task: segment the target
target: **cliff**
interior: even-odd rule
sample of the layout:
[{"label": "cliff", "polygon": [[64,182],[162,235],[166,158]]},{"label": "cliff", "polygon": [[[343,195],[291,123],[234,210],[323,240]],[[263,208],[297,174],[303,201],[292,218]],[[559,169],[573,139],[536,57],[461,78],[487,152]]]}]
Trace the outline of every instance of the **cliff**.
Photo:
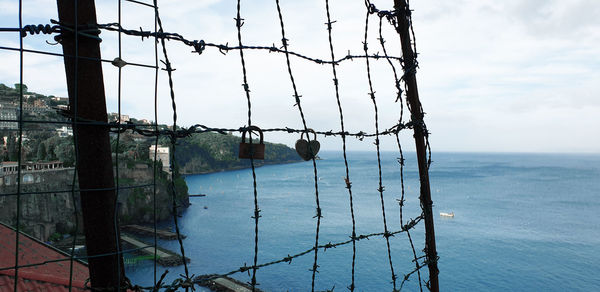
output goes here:
[{"label": "cliff", "polygon": [[[152,223],[154,214],[154,189],[152,177],[153,171],[151,164],[141,163],[123,166],[119,168],[120,187],[130,186],[134,188],[123,189],[119,191],[118,209],[120,217],[120,223],[124,225],[129,224],[137,224]],[[172,216],[172,198],[170,174],[158,169],[156,180],[156,217],[157,221],[169,220]],[[189,206],[188,188],[182,177],[176,174],[175,178],[176,198],[176,203],[179,213]]]},{"label": "cliff", "polygon": [[[74,214],[72,188],[73,168],[64,168],[51,170],[30,172],[23,172],[22,177],[33,176],[33,183],[23,183],[20,198],[21,213],[19,226],[27,233],[41,240],[46,241],[55,233],[64,234],[71,234],[75,232],[76,220]],[[0,221],[16,227],[17,209],[16,180],[17,174],[3,174],[0,186],[0,206]],[[79,194],[75,192],[75,201],[79,202]],[[42,192],[36,194],[33,192]]]},{"label": "cliff", "polygon": [[[43,241],[60,239],[63,235],[83,232],[81,212],[78,192],[71,193],[74,168],[62,168],[53,170],[33,171],[22,171],[22,179],[27,176],[27,182],[22,184],[20,199],[21,212],[20,219],[20,228],[29,234]],[[118,209],[120,224],[145,223],[153,223],[153,207],[154,188],[151,184],[153,171],[151,166],[142,163],[131,166],[124,165],[119,168],[119,187],[146,186],[119,190]],[[16,181],[16,173],[3,175],[0,185],[0,217],[0,221],[16,227],[17,208]],[[156,180],[156,215],[158,221],[166,220],[172,217],[172,204],[170,188],[170,175],[160,170]],[[177,191],[176,204],[181,207],[180,211],[189,205],[187,189],[181,177],[176,177],[175,183]],[[77,218],[79,222],[79,230],[75,230]],[[73,203],[74,199],[77,207]]]}]

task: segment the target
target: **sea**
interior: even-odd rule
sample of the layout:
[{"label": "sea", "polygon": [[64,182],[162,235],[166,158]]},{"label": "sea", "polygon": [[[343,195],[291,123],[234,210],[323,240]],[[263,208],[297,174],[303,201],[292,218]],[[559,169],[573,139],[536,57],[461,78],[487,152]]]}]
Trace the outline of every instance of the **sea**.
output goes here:
[{"label": "sea", "polygon": [[[439,257],[439,282],[441,291],[600,291],[600,154],[460,153],[433,152],[430,176],[437,249]],[[192,205],[178,218],[185,254],[191,260],[187,267],[189,275],[224,274],[253,264],[255,238],[253,177],[250,169],[185,176],[191,194],[203,194],[207,196],[190,198]],[[264,166],[256,169],[256,188],[260,213],[258,228],[258,264],[268,263],[310,250],[315,243],[316,227],[316,192],[313,165],[309,162]],[[322,216],[319,233],[319,244],[347,242],[352,234],[352,221],[342,152],[320,152],[321,160],[317,160],[317,187]],[[401,176],[398,152],[381,152],[383,194],[387,228],[391,233],[420,215],[418,172],[415,153],[404,153],[405,165]],[[347,152],[353,197],[356,232],[360,235],[384,232],[376,152]],[[393,281],[385,237],[374,236],[356,242],[355,291],[393,291]],[[269,265],[257,270],[256,278],[262,291],[311,291],[315,254],[311,251],[288,262]],[[315,274],[315,291],[347,291],[351,283],[353,250],[351,243],[318,251],[318,268]],[[427,267],[416,273],[413,251],[408,235],[404,232],[389,238],[392,263],[396,277],[396,286],[404,291],[426,291]],[[134,284],[150,285],[167,270],[166,284],[185,274],[185,267],[155,268],[150,260],[126,266],[126,273]],[[409,232],[417,257],[423,256],[424,240],[424,225],[422,221]],[[161,247],[180,252],[178,241],[158,240]],[[230,276],[243,282],[250,282],[250,272],[238,272]],[[175,230],[172,222],[160,222],[160,227]],[[400,203],[404,188],[404,205],[400,222]],[[440,212],[454,213],[454,217],[441,217]]]}]

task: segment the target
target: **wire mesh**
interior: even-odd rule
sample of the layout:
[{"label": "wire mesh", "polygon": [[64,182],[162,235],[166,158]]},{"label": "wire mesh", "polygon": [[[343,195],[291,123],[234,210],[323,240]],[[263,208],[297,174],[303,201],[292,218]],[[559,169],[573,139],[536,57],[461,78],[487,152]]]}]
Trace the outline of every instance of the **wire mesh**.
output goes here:
[{"label": "wire mesh", "polygon": [[[76,203],[82,190],[77,186],[78,148],[74,147],[75,163],[70,190],[66,188],[46,191],[22,191],[22,168],[26,163],[22,161],[23,137],[27,125],[70,125],[72,129],[82,126],[107,127],[116,137],[116,150],[120,147],[122,133],[129,132],[152,138],[155,151],[152,165],[153,177],[151,184],[123,186],[119,173],[122,160],[119,153],[115,152],[115,187],[106,189],[116,191],[115,207],[121,190],[152,187],[153,217],[153,244],[133,249],[122,249],[118,244],[116,254],[120,256],[150,247],[154,249],[153,272],[153,285],[144,287],[130,283],[128,279],[118,279],[118,283],[126,283],[116,290],[155,291],[162,289],[168,291],[183,289],[187,291],[202,282],[241,273],[251,272],[249,287],[257,291],[259,269],[283,263],[290,263],[295,259],[313,253],[311,291],[317,289],[315,280],[319,271],[319,251],[352,244],[351,282],[346,286],[351,292],[356,289],[355,276],[357,242],[374,237],[385,238],[393,290],[401,289],[414,273],[418,277],[419,290],[423,291],[421,270],[437,258],[432,259],[418,253],[410,233],[425,217],[423,212],[415,218],[405,221],[402,210],[405,202],[404,173],[405,159],[399,135],[407,130],[423,130],[428,138],[428,133],[423,120],[405,120],[404,114],[403,87],[404,76],[415,73],[418,65],[407,68],[401,57],[388,55],[382,30],[386,23],[396,29],[399,12],[395,10],[379,10],[370,1],[365,2],[365,20],[363,46],[363,55],[348,55],[336,59],[333,36],[335,22],[331,17],[331,8],[328,0],[323,1],[326,17],[325,25],[328,34],[329,60],[313,57],[289,49],[289,41],[286,37],[285,14],[279,0],[275,1],[281,36],[281,47],[273,45],[244,45],[243,40],[242,0],[237,1],[235,21],[237,32],[237,46],[187,39],[181,34],[164,31],[157,0],[153,0],[152,4],[140,1],[124,0],[130,4],[139,5],[141,9],[153,9],[153,29],[127,29],[122,26],[121,0],[117,3],[118,19],[117,23],[93,24],[67,24],[52,19],[49,24],[23,25],[22,19],[23,0],[19,0],[19,27],[0,29],[4,33],[19,33],[19,47],[0,46],[0,51],[15,51],[19,53],[19,84],[23,84],[25,54],[68,58],[114,64],[118,71],[117,86],[117,119],[110,122],[87,120],[78,116],[77,107],[61,112],[68,120],[49,121],[24,118],[24,86],[19,87],[18,108],[19,114],[16,119],[0,119],[0,122],[17,122],[18,156],[16,175],[16,190],[2,193],[1,197],[16,197],[15,248],[14,265],[2,265],[0,271],[14,270],[14,278],[19,279],[19,269],[56,262],[68,261],[70,266],[69,291],[73,286],[73,267],[75,261],[114,255],[113,253],[82,257],[74,255],[78,235],[73,236],[69,256],[59,260],[20,264],[21,199],[24,194],[40,196],[59,193],[70,193],[74,211],[75,228],[79,230],[79,207]],[[324,244],[320,242],[320,228],[323,211],[320,204],[319,191],[318,160],[312,155],[315,204],[315,220],[314,245],[307,250],[293,251],[276,260],[261,262],[259,258],[259,239],[260,197],[254,158],[250,158],[253,187],[253,207],[254,243],[252,264],[233,268],[229,272],[213,274],[200,280],[188,268],[183,240],[178,223],[177,189],[175,185],[176,151],[179,139],[184,139],[194,134],[210,132],[224,134],[249,132],[249,139],[252,144],[252,101],[245,52],[254,51],[283,54],[290,82],[294,104],[298,111],[302,127],[298,129],[286,126],[260,129],[264,132],[276,132],[288,134],[308,134],[311,129],[316,135],[340,137],[345,173],[343,184],[348,192],[349,211],[352,223],[352,233],[348,240]],[[166,45],[167,41],[193,48],[192,53],[200,55],[206,50],[215,49],[224,54],[230,51],[239,51],[243,83],[242,87],[247,103],[247,124],[239,127],[213,127],[200,124],[184,127],[178,125],[177,103],[174,85],[176,81],[172,73],[175,69],[170,61]],[[381,205],[383,232],[356,234],[355,206],[350,175],[350,164],[347,158],[347,137],[354,137],[361,141],[367,137],[374,137],[378,171],[378,192]],[[158,248],[157,191],[159,167],[158,150],[160,137],[169,139],[171,168],[169,186],[172,198],[171,212],[185,273],[169,284],[164,282],[166,273],[158,275],[157,260]],[[291,61],[292,56],[299,61],[331,66],[334,93],[339,115],[340,131],[318,129],[318,122],[310,122],[303,109],[303,99],[298,90]],[[354,60],[364,60],[366,77],[368,82],[368,96],[373,103],[374,125],[371,131],[365,130],[350,132],[346,130],[338,72],[339,65]],[[154,71],[153,93],[154,113],[154,123],[149,125],[122,121],[122,79],[123,71],[131,67],[136,67]],[[394,136],[399,154],[401,197],[399,201],[399,228],[391,228],[386,215],[380,148],[380,136]],[[394,99],[400,105],[398,122],[383,129],[379,123],[375,86],[371,74],[372,61],[384,61],[389,64],[397,94]],[[79,55],[77,46],[79,37],[101,40],[101,32],[117,32],[117,56],[114,60],[89,58]],[[415,268],[406,272],[398,288],[389,237],[406,232]],[[154,48],[154,64],[147,64],[123,61],[122,40],[124,36],[152,39]],[[55,41],[60,44],[63,33],[74,33],[75,37],[75,55],[71,55],[23,47],[23,39],[45,34],[53,36]],[[172,112],[172,123],[170,128],[160,128],[158,122],[159,77],[161,70],[166,71]],[[368,46],[369,34],[369,23],[372,16],[378,17],[378,39],[383,55],[371,53]],[[119,230],[119,213],[114,209],[114,230]],[[399,77],[396,66],[402,66],[405,75]],[[72,104],[77,104],[77,89],[71,97]],[[431,164],[431,153],[427,139],[428,163]],[[73,134],[73,145],[79,145],[78,136]],[[111,287],[101,288],[87,288],[94,290],[115,290]],[[411,29],[414,52],[416,48],[411,20]],[[117,264],[118,276],[123,266]],[[13,291],[18,291],[16,281]],[[74,1],[76,12],[78,1]],[[116,241],[120,240],[118,231]]]}]

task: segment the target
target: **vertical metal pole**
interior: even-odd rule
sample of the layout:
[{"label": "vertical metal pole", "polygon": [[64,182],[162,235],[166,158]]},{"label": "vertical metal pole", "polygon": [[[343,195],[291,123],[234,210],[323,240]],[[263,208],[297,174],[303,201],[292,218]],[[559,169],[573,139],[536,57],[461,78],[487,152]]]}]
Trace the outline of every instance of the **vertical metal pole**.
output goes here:
[{"label": "vertical metal pole", "polygon": [[[78,174],[87,251],[89,258],[89,268],[92,288],[119,290],[119,281],[124,284],[123,262],[118,250],[118,231],[115,227],[114,221],[116,197],[108,127],[103,125],[86,125],[85,122],[94,122],[107,123],[107,117],[99,41],[95,39],[63,29],[61,35],[68,89],[70,110],[73,114],[77,156]],[[85,25],[97,23],[95,5],[93,0],[80,1],[76,0],[57,0],[59,19],[62,25],[73,28],[77,33]]]},{"label": "vertical metal pole", "polygon": [[425,251],[429,269],[430,279],[429,286],[431,291],[437,292],[439,289],[437,259],[434,225],[432,210],[432,204],[429,180],[427,152],[425,140],[425,131],[423,119],[424,115],[419,98],[415,72],[416,66],[415,53],[412,49],[409,28],[410,30],[410,11],[408,6],[406,0],[393,0],[397,18],[397,31],[400,36],[405,73],[404,78],[407,87],[406,94],[412,117],[414,123],[414,135],[420,179],[420,199],[424,214],[425,228],[426,235],[425,240]]}]

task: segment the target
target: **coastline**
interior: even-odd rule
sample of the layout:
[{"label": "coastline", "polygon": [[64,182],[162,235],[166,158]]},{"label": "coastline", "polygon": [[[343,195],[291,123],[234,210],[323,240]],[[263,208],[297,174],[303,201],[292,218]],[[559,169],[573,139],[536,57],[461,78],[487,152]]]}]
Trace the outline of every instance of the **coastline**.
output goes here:
[{"label": "coastline", "polygon": [[[239,170],[251,168],[250,166],[243,166],[239,165],[241,166],[236,166],[228,168],[209,170],[211,171],[193,172],[181,172],[180,174],[183,176],[195,175],[208,174],[221,172]],[[302,160],[289,160],[291,161],[275,162],[263,162],[258,165],[255,165],[255,168],[261,167],[267,165],[273,165],[288,164],[304,162],[306,162]]]}]

